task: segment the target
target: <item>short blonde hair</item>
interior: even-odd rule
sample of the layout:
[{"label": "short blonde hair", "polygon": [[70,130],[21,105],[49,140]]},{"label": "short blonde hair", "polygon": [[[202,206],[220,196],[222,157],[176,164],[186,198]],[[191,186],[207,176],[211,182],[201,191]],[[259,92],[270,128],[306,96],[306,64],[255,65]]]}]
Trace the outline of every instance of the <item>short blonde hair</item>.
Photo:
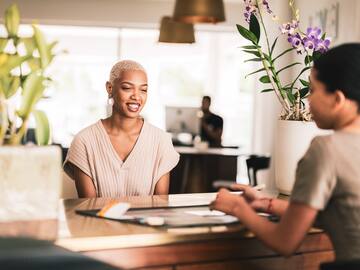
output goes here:
[{"label": "short blonde hair", "polygon": [[112,68],[110,72],[109,81],[112,84],[114,84],[115,80],[119,78],[120,78],[122,72],[125,71],[144,71],[142,72],[146,73],[146,71],[142,65],[135,61],[129,60],[123,60],[118,62],[112,67]]}]

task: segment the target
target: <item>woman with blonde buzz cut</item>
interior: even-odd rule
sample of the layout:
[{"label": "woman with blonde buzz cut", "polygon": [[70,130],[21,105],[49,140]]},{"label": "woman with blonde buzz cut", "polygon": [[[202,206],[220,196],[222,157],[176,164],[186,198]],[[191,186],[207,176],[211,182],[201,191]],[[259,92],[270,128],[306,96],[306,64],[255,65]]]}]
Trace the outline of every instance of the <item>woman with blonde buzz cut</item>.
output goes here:
[{"label": "woman with blonde buzz cut", "polygon": [[64,170],[75,182],[79,197],[111,197],[162,194],[168,194],[169,186],[169,172],[178,164],[179,156],[172,144],[170,135],[145,121],[140,114],[146,103],[148,88],[147,75],[145,70],[139,63],[129,60],[124,60],[115,64],[111,69],[109,81],[106,82],[106,88],[112,109],[112,113],[110,117],[100,120],[79,132],[75,137],[68,152],[64,165]]}]

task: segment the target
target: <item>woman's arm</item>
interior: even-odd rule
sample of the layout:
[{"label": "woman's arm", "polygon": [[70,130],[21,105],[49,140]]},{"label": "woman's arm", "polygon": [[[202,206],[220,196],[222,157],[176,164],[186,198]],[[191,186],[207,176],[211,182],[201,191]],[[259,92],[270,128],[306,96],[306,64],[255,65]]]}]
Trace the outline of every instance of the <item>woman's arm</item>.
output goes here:
[{"label": "woman's arm", "polygon": [[160,178],[157,183],[155,187],[154,194],[155,195],[166,195],[170,192],[169,191],[170,173],[166,173],[161,177]]},{"label": "woman's arm", "polygon": [[97,197],[95,187],[91,178],[76,166],[70,163],[69,164],[73,173],[76,187],[79,198],[84,198]]},{"label": "woman's arm", "polygon": [[262,198],[260,199],[256,199],[250,203],[253,209],[254,209],[258,211],[264,212],[275,215],[279,216],[283,216],[287,209],[289,205],[289,202],[287,201],[274,198]]},{"label": "woman's arm", "polygon": [[296,203],[290,203],[281,219],[280,223],[273,223],[262,217],[258,216],[251,206],[248,204],[242,196],[232,194],[226,190],[221,190],[218,195],[216,200],[212,203],[210,207],[238,217],[241,222],[269,247],[283,255],[288,256],[292,254],[298,247],[312,225],[317,215],[317,210],[310,207],[304,204]]},{"label": "woman's arm", "polygon": [[232,184],[230,188],[234,191],[243,191],[242,195],[250,205],[254,209],[258,211],[265,212],[279,216],[282,216],[286,211],[289,204],[288,201],[271,198],[266,197],[260,192],[248,185],[240,184]]}]

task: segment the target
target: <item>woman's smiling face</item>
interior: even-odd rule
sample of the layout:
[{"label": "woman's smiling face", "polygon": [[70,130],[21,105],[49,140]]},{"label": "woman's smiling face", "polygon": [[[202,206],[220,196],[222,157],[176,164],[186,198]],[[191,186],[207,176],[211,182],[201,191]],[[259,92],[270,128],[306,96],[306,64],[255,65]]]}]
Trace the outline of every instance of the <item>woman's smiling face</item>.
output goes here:
[{"label": "woman's smiling face", "polygon": [[122,71],[118,79],[116,79],[113,86],[111,90],[112,96],[114,100],[113,110],[127,117],[132,118],[137,118],[142,110],[146,103],[148,86],[147,81],[147,76],[145,72],[140,70],[125,70],[127,71]]}]

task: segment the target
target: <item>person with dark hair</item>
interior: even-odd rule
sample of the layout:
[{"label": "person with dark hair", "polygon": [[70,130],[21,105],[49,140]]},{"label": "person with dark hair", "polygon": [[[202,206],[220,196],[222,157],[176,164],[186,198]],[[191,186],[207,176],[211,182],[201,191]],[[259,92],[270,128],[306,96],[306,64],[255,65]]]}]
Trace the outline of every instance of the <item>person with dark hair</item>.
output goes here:
[{"label": "person with dark hair", "polygon": [[203,114],[203,116],[201,122],[201,139],[204,141],[208,141],[211,148],[212,147],[221,147],[221,140],[223,129],[223,120],[220,116],[215,114],[210,111],[211,101],[211,97],[209,96],[204,96],[202,100],[202,104],[201,107]]},{"label": "person with dark hair", "polygon": [[[231,188],[244,191],[243,196],[235,195],[224,189],[219,192],[216,199],[211,205],[211,209],[216,209],[235,216],[269,247],[282,254],[289,255],[295,251],[314,222],[328,233],[334,247],[337,260],[360,259],[360,120],[360,43],[341,45],[330,50],[317,59],[311,71],[309,105],[314,120],[319,128],[334,130],[331,135],[315,137],[307,151],[298,164],[295,184],[289,201],[262,197],[261,193],[248,186],[242,185],[235,185]],[[267,212],[281,217],[280,223],[273,223],[257,215],[255,210]]]}]

